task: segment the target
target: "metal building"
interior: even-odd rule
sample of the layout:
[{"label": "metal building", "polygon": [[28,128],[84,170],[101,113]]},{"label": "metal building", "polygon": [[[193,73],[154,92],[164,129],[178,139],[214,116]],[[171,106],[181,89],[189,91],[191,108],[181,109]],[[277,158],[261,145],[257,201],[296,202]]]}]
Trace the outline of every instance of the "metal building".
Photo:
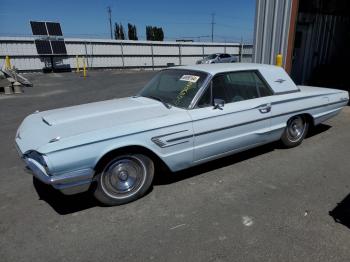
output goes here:
[{"label": "metal building", "polygon": [[256,6],[254,46],[255,48],[253,61],[257,63],[274,64],[277,54],[282,54],[283,58],[283,64],[287,71],[290,71],[290,65],[291,61],[287,59],[288,55],[288,46],[292,40],[293,34],[288,34],[294,30],[293,25],[293,19],[295,16],[295,12],[297,4],[297,1],[293,0],[256,0]]},{"label": "metal building", "polygon": [[255,33],[254,48],[254,54],[253,61],[258,63],[275,64],[276,54],[282,54],[283,58],[283,66],[297,84],[313,85],[337,88],[346,90],[350,90],[350,80],[347,76],[348,61],[350,60],[350,53],[348,48],[350,45],[350,0],[256,0],[256,7]]}]

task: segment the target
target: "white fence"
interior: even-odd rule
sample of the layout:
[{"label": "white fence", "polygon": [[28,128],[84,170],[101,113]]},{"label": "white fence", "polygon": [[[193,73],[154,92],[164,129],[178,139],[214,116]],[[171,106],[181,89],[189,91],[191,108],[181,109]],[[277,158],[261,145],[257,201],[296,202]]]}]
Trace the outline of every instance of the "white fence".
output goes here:
[{"label": "white fence", "polygon": [[[55,55],[53,58],[55,66],[64,65],[70,68],[76,68],[76,56],[85,57],[88,68],[164,68],[170,63],[176,65],[186,65],[195,64],[196,61],[212,53],[228,53],[238,57],[238,61],[247,62],[252,62],[252,45],[244,45],[237,43],[232,43],[174,42],[141,41],[119,40],[74,39],[72,39],[66,38],[65,40],[67,51],[67,55]],[[51,58],[47,56],[38,55],[34,41],[34,38],[26,37],[0,37],[0,66],[3,64],[7,55],[10,57],[12,65],[21,71],[32,71],[41,70],[51,62]]]}]

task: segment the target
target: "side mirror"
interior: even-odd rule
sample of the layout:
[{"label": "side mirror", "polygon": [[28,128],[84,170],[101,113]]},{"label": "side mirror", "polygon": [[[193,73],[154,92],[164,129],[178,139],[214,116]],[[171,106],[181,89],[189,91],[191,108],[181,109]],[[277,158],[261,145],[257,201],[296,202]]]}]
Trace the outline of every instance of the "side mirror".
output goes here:
[{"label": "side mirror", "polygon": [[214,97],[214,109],[218,109],[223,110],[223,109],[225,102],[223,99],[215,99]]}]

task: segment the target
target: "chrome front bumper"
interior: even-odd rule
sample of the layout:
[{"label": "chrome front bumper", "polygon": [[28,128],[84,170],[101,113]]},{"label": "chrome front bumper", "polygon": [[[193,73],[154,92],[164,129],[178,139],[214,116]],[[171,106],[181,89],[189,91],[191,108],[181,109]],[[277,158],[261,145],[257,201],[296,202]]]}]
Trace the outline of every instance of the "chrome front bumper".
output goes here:
[{"label": "chrome front bumper", "polygon": [[64,194],[69,195],[84,192],[88,190],[93,179],[94,171],[90,168],[78,170],[73,171],[58,175],[51,175],[47,173],[45,169],[40,163],[35,160],[31,158],[23,157],[24,160],[28,168],[33,174],[39,180],[46,184],[52,185],[56,189],[60,190]]}]

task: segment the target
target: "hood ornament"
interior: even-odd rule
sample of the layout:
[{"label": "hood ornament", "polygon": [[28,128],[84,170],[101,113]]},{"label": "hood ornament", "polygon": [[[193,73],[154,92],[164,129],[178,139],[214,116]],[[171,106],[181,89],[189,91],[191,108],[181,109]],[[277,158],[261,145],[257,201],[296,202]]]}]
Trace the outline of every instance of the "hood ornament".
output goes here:
[{"label": "hood ornament", "polygon": [[49,143],[51,143],[59,141],[61,138],[62,137],[58,136],[54,138],[50,140],[49,139]]}]

